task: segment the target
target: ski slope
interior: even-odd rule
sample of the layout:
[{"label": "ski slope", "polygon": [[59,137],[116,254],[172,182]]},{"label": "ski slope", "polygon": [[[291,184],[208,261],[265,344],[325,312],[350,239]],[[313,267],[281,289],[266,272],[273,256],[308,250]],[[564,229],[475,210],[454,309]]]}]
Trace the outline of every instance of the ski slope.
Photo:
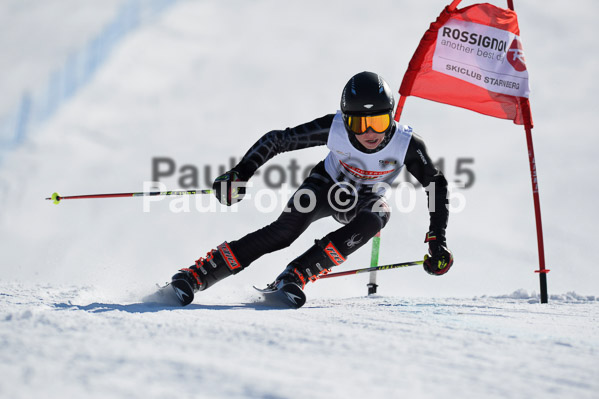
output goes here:
[{"label": "ski slope", "polygon": [[[307,288],[308,304],[297,311],[264,308],[250,286],[269,284],[288,262],[338,225],[330,219],[317,222],[289,248],[260,258],[245,271],[202,293],[188,309],[174,309],[142,302],[153,287],[225,240],[234,240],[276,218],[291,190],[268,190],[265,169],[252,180],[251,197],[232,208],[199,211],[196,204],[175,199],[146,203],[140,199],[80,200],[54,205],[43,199],[56,191],[62,195],[138,191],[152,178],[152,158],[174,159],[177,172],[160,181],[173,190],[180,187],[183,165],[195,166],[201,189],[267,131],[296,125],[337,110],[342,86],[354,73],[369,69],[380,73],[396,89],[425,29],[447,3],[443,2],[375,1],[318,2],[313,0],[291,3],[272,1],[178,1],[155,20],[124,37],[91,81],[59,109],[52,119],[30,132],[21,146],[2,153],[0,172],[0,397],[195,397],[218,398],[394,397],[597,398],[599,270],[591,260],[597,216],[594,199],[599,193],[591,178],[596,170],[598,81],[594,76],[599,60],[593,17],[599,6],[590,0],[578,1],[576,7],[553,0],[538,5],[516,1],[532,90],[533,129],[544,227],[550,304],[539,305],[535,226],[524,130],[508,121],[409,97],[401,120],[423,136],[433,159],[442,159],[448,181],[464,180],[457,167],[459,159],[469,159],[475,179],[471,188],[454,189],[447,241],[456,258],[455,266],[445,277],[431,277],[417,267],[378,273],[379,295],[366,298],[367,277],[362,275],[320,281]],[[12,111],[24,90],[32,90],[73,50],[103,27],[123,3],[115,0],[77,8],[72,1],[55,2],[52,7],[33,1],[7,1],[0,5],[0,19],[7,34],[0,39],[0,49],[15,61],[3,60],[1,114]],[[424,192],[392,192],[393,215],[381,238],[380,264],[422,259],[428,219]],[[270,162],[273,179],[294,180],[289,166],[296,161],[302,171],[327,155],[324,147],[280,155]],[[371,251],[367,245],[343,265],[343,270],[368,266]],[[263,192],[274,192],[280,203],[265,212]]]},{"label": "ski slope", "polygon": [[597,376],[597,299],[571,295],[552,298],[551,305],[540,305],[537,298],[520,291],[501,297],[447,298],[405,298],[393,296],[355,297],[339,299],[316,298],[299,310],[265,308],[250,292],[237,293],[236,297],[195,304],[183,309],[126,301],[117,302],[94,287],[16,284],[2,283],[0,332],[4,349],[0,350],[1,395],[9,398],[46,397],[134,398],[388,398],[404,397],[423,398],[454,397],[477,398],[596,398],[599,387]]}]

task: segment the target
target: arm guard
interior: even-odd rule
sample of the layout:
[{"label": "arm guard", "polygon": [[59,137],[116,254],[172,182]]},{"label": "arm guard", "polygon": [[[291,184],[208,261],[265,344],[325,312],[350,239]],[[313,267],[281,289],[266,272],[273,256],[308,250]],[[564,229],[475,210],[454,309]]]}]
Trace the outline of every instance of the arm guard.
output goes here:
[{"label": "arm guard", "polygon": [[[448,184],[442,172],[435,168],[422,139],[414,133],[409,144],[405,159],[405,165],[409,172],[421,183],[423,187],[428,188],[427,193],[429,204],[429,208],[430,222],[429,231],[433,232],[445,242],[445,230],[447,226],[449,213],[448,208],[447,188]],[[434,189],[434,204],[430,204],[431,196],[430,191]]]},{"label": "arm guard", "polygon": [[274,130],[267,133],[263,136],[253,145],[234,169],[239,172],[244,180],[248,180],[256,171],[261,166],[274,156],[284,152],[302,149],[326,144],[328,139],[328,133],[335,115],[331,114],[292,128],[287,128],[284,130]]}]

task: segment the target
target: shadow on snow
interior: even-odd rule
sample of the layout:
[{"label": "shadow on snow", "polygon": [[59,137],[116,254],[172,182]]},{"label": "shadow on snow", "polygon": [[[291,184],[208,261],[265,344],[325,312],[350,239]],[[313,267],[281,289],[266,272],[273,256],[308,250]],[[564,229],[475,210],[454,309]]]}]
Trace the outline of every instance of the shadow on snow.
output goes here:
[{"label": "shadow on snow", "polygon": [[184,307],[167,305],[160,303],[137,303],[129,304],[99,303],[95,302],[87,305],[77,305],[69,303],[57,303],[52,306],[60,310],[79,310],[94,313],[99,313],[115,311],[120,311],[130,313],[149,313],[165,311],[178,310],[190,311],[195,310],[230,310],[249,309],[261,311],[262,310],[283,310],[291,308],[263,302],[259,302],[240,304],[218,305],[213,305],[191,304]]}]

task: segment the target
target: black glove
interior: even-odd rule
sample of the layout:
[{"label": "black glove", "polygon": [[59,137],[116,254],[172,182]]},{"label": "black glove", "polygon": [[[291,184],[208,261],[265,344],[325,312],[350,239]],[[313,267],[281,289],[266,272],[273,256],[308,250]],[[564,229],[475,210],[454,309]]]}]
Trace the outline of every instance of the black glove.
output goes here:
[{"label": "black glove", "polygon": [[441,234],[436,234],[433,232],[429,232],[426,234],[425,243],[429,243],[429,255],[425,255],[423,266],[426,272],[432,275],[443,275],[450,269],[453,263],[453,256],[446,246],[445,237]]},{"label": "black glove", "polygon": [[238,171],[231,170],[216,178],[213,184],[213,190],[218,200],[223,204],[229,206],[241,201],[246,193],[246,189],[245,184],[248,180],[242,179]]}]

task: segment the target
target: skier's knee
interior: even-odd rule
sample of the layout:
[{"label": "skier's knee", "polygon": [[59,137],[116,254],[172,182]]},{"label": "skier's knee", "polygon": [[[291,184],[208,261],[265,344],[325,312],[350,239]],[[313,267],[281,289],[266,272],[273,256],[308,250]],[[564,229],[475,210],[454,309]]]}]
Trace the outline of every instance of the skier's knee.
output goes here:
[{"label": "skier's knee", "polygon": [[388,204],[382,200],[378,200],[374,205],[372,209],[364,210],[360,213],[365,213],[373,215],[377,217],[380,221],[380,226],[379,231],[385,227],[389,220],[391,216],[391,210]]},{"label": "skier's knee", "polygon": [[355,226],[354,230],[361,232],[366,237],[370,238],[376,234],[384,228],[390,219],[390,212],[387,208],[376,211],[364,210],[360,212],[352,222],[352,226]]}]

